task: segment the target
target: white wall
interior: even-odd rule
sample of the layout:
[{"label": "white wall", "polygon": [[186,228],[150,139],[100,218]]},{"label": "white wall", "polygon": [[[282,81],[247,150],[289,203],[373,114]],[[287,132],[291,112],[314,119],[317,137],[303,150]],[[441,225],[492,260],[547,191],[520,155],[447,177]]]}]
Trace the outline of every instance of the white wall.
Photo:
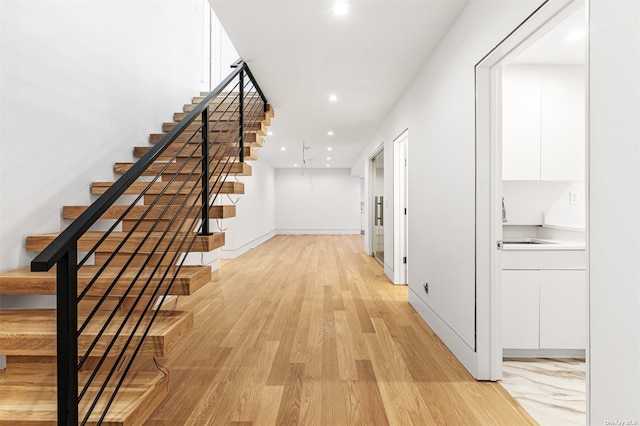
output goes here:
[{"label": "white wall", "polygon": [[616,421],[640,421],[640,3],[636,0],[590,0],[590,74],[588,78],[590,95],[589,165],[590,169],[589,230],[590,328],[591,339],[588,351],[590,425],[612,424]]},{"label": "white wall", "polygon": [[[248,162],[252,167],[252,176],[246,177],[241,177],[237,179],[245,184],[245,194],[237,196],[230,196],[222,195],[216,203],[221,204],[236,203],[236,217],[220,221],[220,227],[225,231],[225,246],[219,250],[219,258],[234,258],[251,249],[272,237],[275,233],[275,170],[263,160],[259,161]],[[214,222],[211,226],[212,231],[219,231]]]},{"label": "white wall", "polygon": [[[365,162],[381,141],[385,141],[386,153],[393,153],[392,141],[406,129],[410,131],[408,169],[408,222],[409,230],[408,265],[410,302],[473,375],[477,369],[477,357],[474,351],[475,311],[475,110],[474,65],[542,3],[541,0],[527,1],[474,1],[470,2],[384,121],[361,156],[359,162]],[[389,182],[385,187],[385,199],[393,201],[393,159],[390,154],[385,173]],[[392,239],[385,246],[385,252],[392,256]],[[425,282],[429,282],[429,295],[422,289]],[[360,163],[353,170],[362,169]]]},{"label": "white wall", "polygon": [[172,121],[172,112],[179,111],[199,90],[202,78],[203,48],[203,4],[200,0],[103,2],[51,1],[22,1],[2,0],[0,33],[2,41],[0,78],[2,114],[0,118],[0,185],[2,197],[0,204],[0,272],[27,265],[32,257],[25,252],[24,240],[27,235],[61,230],[61,211],[63,205],[90,203],[90,182],[114,180],[113,162],[132,160],[132,147],[147,143],[149,132],[159,132],[162,121]]},{"label": "white wall", "polygon": [[215,88],[232,70],[229,66],[240,58],[240,57],[227,34],[215,14],[211,11],[211,52],[212,56],[211,73],[211,88]]},{"label": "white wall", "polygon": [[[503,190],[507,220],[506,225],[551,225],[585,229],[585,187],[584,182],[550,181],[503,181]],[[571,197],[572,193],[575,197],[575,204],[572,204]]]},{"label": "white wall", "polygon": [[303,176],[303,169],[275,169],[275,214],[276,232],[280,234],[294,234],[298,233],[311,234],[360,234],[360,206],[361,182],[360,177],[351,175],[349,169],[322,169],[306,169]]}]

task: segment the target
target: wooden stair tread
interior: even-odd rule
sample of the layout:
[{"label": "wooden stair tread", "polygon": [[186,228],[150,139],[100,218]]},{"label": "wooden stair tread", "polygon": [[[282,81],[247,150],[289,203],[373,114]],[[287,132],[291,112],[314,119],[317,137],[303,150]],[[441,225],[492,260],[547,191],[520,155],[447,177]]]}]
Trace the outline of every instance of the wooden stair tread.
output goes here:
[{"label": "wooden stair tread", "polygon": [[[187,214],[181,206],[175,206],[158,205],[150,207],[142,205],[138,205],[133,207],[127,214],[125,219],[130,220],[134,220],[141,219],[144,214],[149,211],[144,220],[155,220],[161,217],[183,217]],[[215,205],[210,207],[209,214],[211,219],[221,219],[235,217],[236,209],[236,205]],[[126,212],[129,206],[125,205],[112,205],[101,217],[101,219],[112,219],[117,220]],[[63,219],[75,219],[86,210],[89,206],[63,206]]]},{"label": "wooden stair tread", "polygon": [[[200,146],[202,138],[198,135],[194,136],[188,133],[184,133],[176,137],[176,138],[167,149],[168,150],[172,146],[179,146],[183,144],[195,145]],[[264,146],[264,141],[261,135],[254,133],[245,133],[244,143],[245,147],[250,146],[258,148]],[[237,135],[232,135],[227,132],[223,132],[221,136],[217,138],[214,136],[211,142],[214,146],[221,144],[231,144],[238,145]],[[161,141],[165,137],[167,133],[152,133],[149,137],[149,141],[151,144],[155,144]],[[188,151],[185,147],[185,152]]]},{"label": "wooden stair tread", "polygon": [[[239,111],[235,108],[228,108],[220,107],[213,111],[209,111],[209,123],[235,121],[239,121]],[[267,114],[263,110],[262,105],[255,105],[247,109],[246,106],[243,112],[247,120],[258,121],[256,122],[268,120]],[[192,107],[187,111],[174,113],[173,119],[176,123],[187,117],[193,109]],[[203,120],[200,113],[194,120],[194,122],[200,122]]]},{"label": "wooden stair tread", "polygon": [[[226,133],[237,132],[240,130],[237,121],[231,121],[229,122],[224,122],[216,123],[211,125],[209,131],[213,133],[214,132]],[[257,122],[253,124],[248,124],[244,126],[244,133],[255,133],[261,136],[265,136],[267,132],[265,123],[261,122]],[[201,122],[193,122],[184,128],[184,132],[199,132],[202,126]],[[164,122],[162,125],[162,131],[166,132],[170,131],[177,126],[178,122]]]},{"label": "wooden stair tread", "polygon": [[[0,331],[0,353],[8,355],[31,355],[54,356],[56,352],[56,311],[52,309],[26,310],[0,310],[0,323],[2,327]],[[178,340],[193,327],[193,312],[171,311],[161,311],[157,316],[143,344],[142,352],[159,356],[166,356],[170,349],[176,345]],[[98,312],[94,318],[78,338],[79,353],[86,351],[109,314]],[[105,332],[101,341],[92,352],[93,356],[101,355],[104,351],[104,347],[112,337],[125,313],[118,312]],[[119,352],[127,338],[127,334],[133,329],[134,320],[130,319],[125,326],[114,346],[115,353]],[[136,336],[141,336],[148,323],[146,316],[141,325],[136,331]],[[131,317],[136,318],[135,314]]]},{"label": "wooden stair tread", "polygon": [[[220,105],[237,103],[237,99],[239,95],[237,91],[234,93],[229,93],[221,94],[213,98],[209,101],[209,105]],[[254,103],[262,103],[262,100],[259,95],[246,93],[244,96],[245,100],[250,101],[257,101]],[[192,97],[192,104],[196,105],[202,102],[209,94],[209,93],[199,95]]]},{"label": "wooden stair tread", "polygon": [[[36,361],[19,363],[16,370],[12,362],[12,357],[8,357],[9,367],[0,373],[0,402],[0,425],[57,425],[57,404],[55,358],[27,357]],[[129,425],[141,423],[165,397],[167,392],[166,380],[163,374],[157,371],[136,371],[130,373],[125,379],[120,391],[114,400],[106,416],[103,424],[118,425]],[[91,386],[88,391],[86,398],[81,402],[79,411],[82,414],[96,393],[97,386]],[[87,424],[96,424],[106,402],[100,400]],[[80,372],[80,384],[86,380],[87,372]],[[109,385],[106,389],[110,391],[113,387]]]},{"label": "wooden stair tread", "polygon": [[[181,194],[186,195],[199,193],[199,183],[195,185],[196,189],[192,191],[194,184],[189,184],[185,185],[181,182],[174,182],[168,183],[160,182],[156,182],[149,185],[149,182],[134,182],[125,190],[124,195],[138,195],[146,190],[146,195],[160,195],[158,194],[168,195]],[[244,194],[244,184],[237,182],[224,182],[215,184],[216,177],[212,177],[210,190],[214,192],[218,191],[223,194]],[[106,190],[114,184],[114,182],[92,182],[91,193],[95,195],[103,194]]]},{"label": "wooden stair tread", "polygon": [[[260,97],[257,91],[253,90],[250,90],[245,92],[245,97],[253,97],[260,98]],[[229,95],[232,95],[240,93],[236,91],[235,92],[231,91],[230,91],[223,91],[217,96],[220,97],[225,97]],[[199,95],[205,97],[207,96],[212,92],[208,91],[201,91]]]},{"label": "wooden stair tread", "polygon": [[[133,232],[121,249],[121,253],[142,252],[147,252],[155,247],[156,243],[163,237],[163,232],[149,232],[149,237],[139,250],[138,245],[143,241],[147,233],[143,232]],[[215,233],[207,236],[195,235],[195,241],[191,249],[194,252],[209,252],[224,245],[224,233]],[[26,245],[27,251],[41,251],[57,237],[60,233],[49,233],[37,235],[28,236]],[[78,240],[78,250],[83,251],[88,251],[92,249],[104,234],[103,232],[95,231],[89,231]],[[113,251],[126,236],[126,233],[116,232],[112,232],[98,248],[97,251],[102,252]],[[175,243],[169,248],[168,246],[171,239],[166,236],[156,250],[165,250],[169,249],[174,251],[180,249],[179,244]],[[183,238],[187,233],[181,233],[177,239]],[[186,245],[180,251],[186,251]],[[194,235],[196,234],[190,232],[189,235]]]},{"label": "wooden stair tread", "polygon": [[[0,273],[0,294],[56,294],[56,270],[55,266],[48,272],[33,272],[26,268]],[[196,266],[184,265],[180,269],[169,292],[170,295],[190,295],[211,281],[211,268],[207,266]],[[87,294],[95,296],[104,294],[107,287],[111,285],[121,269],[120,267],[108,267],[101,274]],[[123,273],[110,293],[111,296],[122,296],[138,271],[140,267],[130,267]],[[87,265],[80,268],[78,272],[78,283],[79,291],[83,290],[99,270],[100,266]],[[153,271],[153,267],[146,267],[129,294],[133,296],[139,294],[139,287],[144,286]],[[159,283],[167,268],[159,268],[150,284],[155,287]],[[171,266],[171,271],[167,276],[169,281],[178,266]]]},{"label": "wooden stair tread", "polygon": [[[198,159],[180,159],[170,162],[159,160],[150,165],[142,174],[144,176],[155,176],[160,173],[167,174],[175,174],[199,176],[201,172],[201,161]],[[227,164],[224,162],[210,169],[211,175],[228,172],[233,175],[251,176],[252,171],[251,166],[245,163],[235,162],[231,162]],[[133,167],[136,163],[132,162],[116,162],[113,170],[117,174],[124,174]]]},{"label": "wooden stair tread", "polygon": [[[191,158],[191,152],[187,152],[187,150],[183,150],[179,153],[180,147],[179,145],[170,145],[157,159],[167,161],[176,158],[176,159],[185,158]],[[258,159],[258,153],[255,147],[249,146],[245,146],[244,150],[245,158],[244,156],[245,161],[254,161]],[[151,150],[153,146],[138,146],[134,148],[133,156],[136,158],[141,158]],[[210,150],[210,158],[218,159],[227,157],[217,155],[216,150],[216,146]]]}]

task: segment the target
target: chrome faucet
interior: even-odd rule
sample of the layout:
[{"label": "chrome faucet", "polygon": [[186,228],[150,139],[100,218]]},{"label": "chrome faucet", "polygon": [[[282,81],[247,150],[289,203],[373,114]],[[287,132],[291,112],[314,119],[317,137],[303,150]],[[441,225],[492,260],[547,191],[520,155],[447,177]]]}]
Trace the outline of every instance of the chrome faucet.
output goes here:
[{"label": "chrome faucet", "polygon": [[505,223],[507,222],[506,211],[505,206],[504,197],[502,197],[502,222]]}]

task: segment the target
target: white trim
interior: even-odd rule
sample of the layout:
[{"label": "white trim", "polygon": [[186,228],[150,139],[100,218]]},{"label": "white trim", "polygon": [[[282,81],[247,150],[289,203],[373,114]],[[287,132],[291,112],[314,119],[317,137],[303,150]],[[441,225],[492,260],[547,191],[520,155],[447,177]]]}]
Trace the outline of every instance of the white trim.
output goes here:
[{"label": "white trim", "polygon": [[234,259],[272,238],[276,233],[276,231],[271,231],[248,242],[237,248],[233,249],[225,249],[225,245],[220,249],[219,258],[222,259]]},{"label": "white trim", "polygon": [[394,191],[393,195],[394,205],[394,221],[393,225],[394,235],[393,256],[395,268],[390,272],[393,279],[393,284],[408,284],[407,269],[408,264],[403,262],[403,257],[408,257],[407,250],[408,245],[407,238],[408,238],[407,231],[408,227],[407,220],[407,215],[404,214],[404,209],[407,208],[407,178],[408,172],[407,165],[408,157],[407,153],[409,136],[408,129],[400,134],[394,141],[393,145],[394,161],[394,175],[393,179]]},{"label": "white trim", "polygon": [[[219,249],[216,249],[209,252],[191,252],[186,254],[184,258],[184,265],[207,265],[211,267],[212,271],[219,269]],[[182,258],[178,261],[178,262],[182,261]]]},{"label": "white trim", "polygon": [[515,349],[503,349],[503,357],[530,358],[572,358],[585,359],[586,349]]}]

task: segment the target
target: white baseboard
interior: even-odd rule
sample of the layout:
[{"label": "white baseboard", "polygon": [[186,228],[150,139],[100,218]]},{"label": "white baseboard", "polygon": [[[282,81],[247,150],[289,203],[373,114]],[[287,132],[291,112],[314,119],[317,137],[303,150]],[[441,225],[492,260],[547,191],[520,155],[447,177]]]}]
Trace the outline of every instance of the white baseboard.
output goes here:
[{"label": "white baseboard", "polygon": [[445,322],[416,294],[410,286],[409,289],[409,302],[427,324],[437,335],[454,355],[469,372],[474,378],[478,379],[477,356],[475,351],[467,345],[465,341]]},{"label": "white baseboard", "polygon": [[395,284],[394,281],[394,269],[390,266],[385,263],[384,266],[384,272],[387,277],[390,281],[391,283]]},{"label": "white baseboard", "polygon": [[295,235],[299,234],[314,235],[337,235],[335,234],[342,235],[360,234],[360,229],[278,229],[274,232],[279,235]]},{"label": "white baseboard", "polygon": [[271,238],[276,235],[276,230],[267,233],[250,241],[235,249],[231,249],[226,246],[222,247],[219,252],[219,259],[234,259],[263,243]]},{"label": "white baseboard", "polygon": [[214,251],[200,253],[198,252],[188,253],[184,261],[184,265],[206,265],[210,266],[212,271],[215,271],[219,269],[219,258],[220,256],[218,252],[220,250],[212,250]]},{"label": "white baseboard", "polygon": [[503,357],[506,358],[571,358],[586,359],[586,349],[503,349]]}]

